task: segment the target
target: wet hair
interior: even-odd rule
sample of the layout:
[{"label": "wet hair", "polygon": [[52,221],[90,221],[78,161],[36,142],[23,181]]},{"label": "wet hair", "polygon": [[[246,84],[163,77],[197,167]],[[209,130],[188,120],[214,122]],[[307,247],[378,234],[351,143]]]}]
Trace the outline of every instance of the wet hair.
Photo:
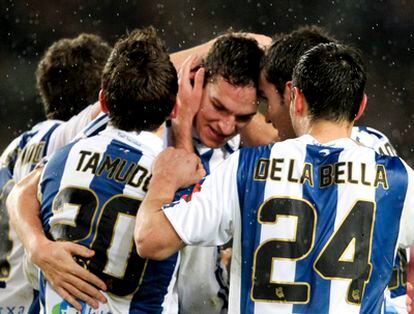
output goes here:
[{"label": "wet hair", "polygon": [[65,38],[54,43],[47,49],[38,66],[36,72],[36,86],[43,103],[45,113],[48,119],[57,119],[66,121],[71,117],[78,113],[88,105],[98,100],[99,91],[102,72],[111,50],[110,46],[98,36],[91,34],[81,34],[77,37],[72,39]]},{"label": "wet hair", "polygon": [[205,69],[205,82],[212,81],[220,75],[231,85],[245,87],[243,86],[252,85],[257,88],[259,79],[261,59],[264,53],[260,48],[256,40],[241,35],[231,34],[226,34],[217,39],[209,51],[203,62]]},{"label": "wet hair", "polygon": [[366,71],[359,51],[349,46],[333,43],[327,44],[320,44],[305,53],[300,59],[293,72],[293,85],[302,91],[307,101],[310,114],[312,120],[323,119],[334,121],[346,121],[350,122],[354,120],[358,112],[364,93],[366,81]]},{"label": "wet hair", "polygon": [[275,36],[271,45],[266,51],[266,55],[263,59],[262,64],[266,78],[270,83],[274,84],[280,94],[284,93],[285,86],[286,82],[292,80],[292,76],[293,70],[299,59],[306,51],[319,44],[324,43],[335,42],[335,39],[328,34],[325,30],[312,24],[311,26],[303,26],[288,34],[280,34]]},{"label": "wet hair", "polygon": [[154,27],[149,27],[144,29],[136,29],[116,43],[103,72],[102,79],[102,85],[111,123],[117,128],[128,131],[154,130],[160,126],[171,112],[175,102],[178,89],[177,72],[170,59],[163,42],[157,36]]}]

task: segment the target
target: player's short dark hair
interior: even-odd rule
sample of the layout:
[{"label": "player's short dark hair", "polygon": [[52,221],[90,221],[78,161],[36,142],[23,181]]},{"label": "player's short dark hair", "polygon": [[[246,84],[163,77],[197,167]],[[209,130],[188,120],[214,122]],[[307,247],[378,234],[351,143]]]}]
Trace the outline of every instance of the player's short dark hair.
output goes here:
[{"label": "player's short dark hair", "polygon": [[264,53],[255,39],[245,37],[245,36],[231,33],[222,36],[217,39],[209,51],[203,62],[205,69],[205,83],[214,80],[217,76],[221,76],[229,83],[233,85],[242,87],[253,84],[257,89],[260,72],[261,59]]},{"label": "player's short dark hair", "polygon": [[366,71],[359,51],[349,46],[333,43],[327,44],[320,44],[305,53],[300,59],[294,70],[293,77],[293,85],[302,91],[308,103],[310,115],[312,120],[323,119],[334,121],[353,121],[357,115],[364,93],[366,81]]},{"label": "player's short dark hair", "polygon": [[53,44],[47,49],[36,70],[36,85],[39,95],[41,96],[46,116],[49,119],[67,120],[74,115],[78,113],[88,105],[96,101],[98,97],[102,72],[108,57],[111,51],[111,47],[103,40],[98,36],[91,34],[81,34],[77,37],[72,39],[65,38],[58,41]]},{"label": "player's short dark hair", "polygon": [[175,102],[178,89],[177,72],[170,59],[163,42],[157,36],[154,27],[149,27],[144,29],[136,29],[116,43],[103,72],[102,85],[108,109],[111,123],[117,128],[128,131],[153,130],[159,127],[171,112]]},{"label": "player's short dark hair", "polygon": [[299,59],[306,51],[319,44],[324,43],[335,42],[335,39],[328,34],[323,28],[313,25],[305,25],[290,33],[286,34],[279,34],[275,36],[271,45],[269,46],[263,59],[263,67],[266,78],[270,83],[274,84],[280,94],[284,93],[285,86],[286,82],[292,80],[292,76],[293,70]]}]

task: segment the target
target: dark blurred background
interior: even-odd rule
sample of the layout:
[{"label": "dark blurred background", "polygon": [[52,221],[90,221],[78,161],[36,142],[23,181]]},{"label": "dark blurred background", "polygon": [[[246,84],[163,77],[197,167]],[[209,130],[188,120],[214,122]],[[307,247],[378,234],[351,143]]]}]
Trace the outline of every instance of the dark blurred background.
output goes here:
[{"label": "dark blurred background", "polygon": [[367,92],[369,99],[367,111],[361,123],[379,129],[389,137],[400,154],[413,166],[414,162],[414,137],[413,132],[414,108],[411,104],[414,94],[414,0],[358,0],[306,1],[200,0],[164,1],[160,0],[84,1],[77,0],[65,1],[47,1],[43,0],[25,1],[1,0],[0,27],[0,135],[0,147],[1,151],[16,136],[44,118],[42,108],[35,90],[34,70],[45,49],[54,41],[64,37],[73,37],[82,32],[90,32],[98,34],[112,44],[128,30],[153,24],[172,52],[204,42],[231,27],[236,30],[250,31],[270,35],[280,32],[288,32],[303,24],[317,24],[326,28],[336,37],[361,49],[364,55],[369,74]]}]

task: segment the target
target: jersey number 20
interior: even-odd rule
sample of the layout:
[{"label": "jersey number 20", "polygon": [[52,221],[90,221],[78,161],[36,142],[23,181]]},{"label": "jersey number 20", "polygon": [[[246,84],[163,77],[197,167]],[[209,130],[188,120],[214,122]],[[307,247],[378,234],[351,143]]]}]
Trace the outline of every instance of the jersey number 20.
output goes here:
[{"label": "jersey number 20", "polygon": [[114,195],[100,207],[97,195],[91,190],[78,187],[66,187],[58,193],[54,200],[52,208],[54,212],[64,211],[70,219],[55,226],[51,223],[51,233],[55,239],[78,242],[88,239],[93,236],[90,248],[95,251],[95,255],[88,261],[77,260],[103,280],[107,284],[108,292],[121,296],[132,294],[139,288],[139,284],[145,271],[147,261],[138,256],[133,239],[133,231],[135,223],[135,217],[141,201],[124,195]]}]

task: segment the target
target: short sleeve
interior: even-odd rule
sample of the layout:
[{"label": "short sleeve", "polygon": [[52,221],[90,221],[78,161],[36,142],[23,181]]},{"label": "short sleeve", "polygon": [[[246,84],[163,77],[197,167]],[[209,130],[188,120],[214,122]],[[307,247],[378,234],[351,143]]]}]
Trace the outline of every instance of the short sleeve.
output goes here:
[{"label": "short sleeve", "polygon": [[216,168],[202,183],[193,193],[190,201],[182,199],[168,205],[164,206],[164,213],[184,243],[188,245],[197,245],[208,246],[221,245],[229,241],[233,233],[233,226],[236,216],[240,214],[239,201],[237,189],[237,172],[239,152],[236,152]]}]

